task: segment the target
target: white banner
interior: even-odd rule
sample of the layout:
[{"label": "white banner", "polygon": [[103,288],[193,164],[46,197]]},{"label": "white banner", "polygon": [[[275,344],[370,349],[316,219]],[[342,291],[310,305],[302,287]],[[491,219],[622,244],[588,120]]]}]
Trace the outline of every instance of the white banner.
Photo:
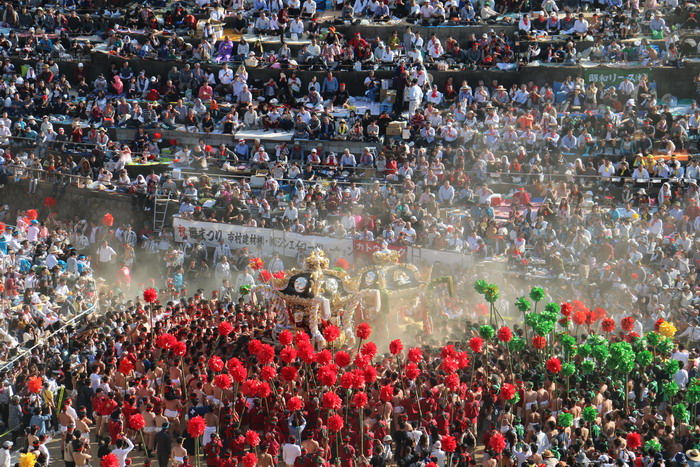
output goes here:
[{"label": "white banner", "polygon": [[[268,256],[276,252],[283,256],[292,257],[304,257],[315,248],[321,248],[331,260],[331,266],[341,257],[352,263],[354,259],[354,240],[297,234],[280,230],[188,220],[175,216],[173,222],[175,242],[193,243],[200,242],[209,247],[215,247],[221,239],[232,248],[240,248],[247,247],[252,256]],[[425,263],[430,264],[440,263],[463,268],[473,267],[474,262],[472,254],[449,251],[441,251],[409,247],[401,247],[405,252],[405,260],[415,264]],[[367,242],[356,242],[360,244]]]},{"label": "white banner", "polygon": [[345,239],[335,239],[326,237],[303,235],[279,230],[217,223],[188,220],[175,216],[173,220],[174,240],[178,242],[201,243],[209,247],[215,247],[221,239],[232,248],[247,248],[252,256],[270,255],[274,253],[290,257],[304,256],[313,249],[318,248],[322,249],[331,260],[333,265],[336,259],[343,257],[349,262],[353,262],[353,241]]}]

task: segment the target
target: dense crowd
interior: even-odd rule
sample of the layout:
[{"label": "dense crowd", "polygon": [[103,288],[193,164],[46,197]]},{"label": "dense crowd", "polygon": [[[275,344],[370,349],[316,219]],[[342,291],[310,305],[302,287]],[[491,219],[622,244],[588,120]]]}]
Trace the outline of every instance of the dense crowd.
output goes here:
[{"label": "dense crowd", "polygon": [[[697,104],[658,94],[652,72],[660,67],[684,67],[697,54],[695,5],[674,0],[499,2],[335,0],[148,2],[120,6],[65,0],[57,4],[39,1],[0,4],[0,75],[0,183],[25,187],[39,210],[18,210],[12,199],[0,211],[0,342],[0,467],[48,465],[119,467],[134,464],[168,466],[370,466],[700,465],[699,381],[700,291],[697,270],[700,217],[696,152],[700,114]],[[157,235],[149,226],[114,224],[111,214],[86,213],[72,220],[60,217],[70,185],[133,197],[135,209],[151,211],[158,196],[169,193],[183,218],[439,250],[472,255],[478,267],[465,270],[436,265],[432,275],[452,274],[457,295],[422,296],[422,301],[388,307],[390,315],[342,331],[337,313],[319,324],[321,339],[305,327],[282,329],[276,305],[255,287],[299,264],[277,255],[251,258],[247,249],[223,241],[209,249],[196,237],[177,245],[169,228]],[[602,63],[645,68],[615,80],[583,78],[579,67]],[[504,72],[549,67],[573,70],[561,83],[540,72],[526,82]],[[133,171],[154,162],[168,166],[165,173]],[[52,191],[42,202],[35,193],[47,181]],[[173,168],[199,172],[180,179]],[[478,72],[498,79],[471,79]]]},{"label": "dense crowd", "polygon": [[[183,258],[165,244],[159,252],[131,248],[131,226],[113,226],[108,216],[97,222],[61,219],[56,214],[3,210],[5,234],[1,237],[4,361],[0,399],[5,440],[0,456],[4,467],[18,458],[21,467],[63,462],[68,466],[98,465],[112,467],[134,464],[230,466],[385,465],[415,466],[476,465],[694,465],[698,458],[700,385],[697,377],[698,305],[696,272],[675,270],[677,263],[644,252],[624,284],[638,283],[626,290],[608,266],[602,266],[600,279],[554,281],[550,290],[509,285],[505,290],[482,280],[474,272],[455,271],[457,297],[444,299],[444,312],[430,312],[431,327],[418,329],[406,318],[416,310],[393,308],[401,327],[388,334],[384,316],[371,325],[361,321],[349,334],[340,330],[337,315],[319,324],[323,339],[309,336],[307,328],[283,329],[276,310],[253,286],[266,278],[263,263],[277,274],[294,265],[290,259],[237,257],[230,271],[241,270],[233,287],[233,277],[220,277],[190,295],[182,288],[202,283],[182,275]],[[159,290],[125,280],[142,270],[153,271],[149,275]],[[667,265],[658,275],[638,278],[659,263]],[[78,314],[88,315],[71,326],[63,325]]]}]

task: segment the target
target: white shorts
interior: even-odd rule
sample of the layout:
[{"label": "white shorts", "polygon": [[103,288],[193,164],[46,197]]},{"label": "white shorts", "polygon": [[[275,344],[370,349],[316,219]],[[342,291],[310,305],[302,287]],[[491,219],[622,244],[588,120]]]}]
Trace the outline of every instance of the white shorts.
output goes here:
[{"label": "white shorts", "polygon": [[146,426],[143,431],[147,434],[157,433],[157,430],[155,426]]},{"label": "white shorts", "polygon": [[60,425],[60,427],[59,428],[61,433],[66,433],[68,431],[68,427],[66,426]]},{"label": "white shorts", "polygon": [[165,417],[170,418],[178,418],[179,416],[179,412],[175,410],[167,409],[165,409],[163,413]]},{"label": "white shorts", "polygon": [[202,445],[205,446],[211,442],[212,435],[217,432],[216,431],[216,427],[214,426],[206,426],[203,435]]}]

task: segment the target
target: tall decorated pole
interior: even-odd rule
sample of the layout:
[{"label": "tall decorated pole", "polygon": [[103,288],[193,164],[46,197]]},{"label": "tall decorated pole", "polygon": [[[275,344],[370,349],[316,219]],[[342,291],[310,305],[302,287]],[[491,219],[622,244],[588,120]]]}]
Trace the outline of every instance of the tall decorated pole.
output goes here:
[{"label": "tall decorated pole", "polygon": [[200,416],[195,416],[188,421],[187,428],[188,434],[194,439],[195,443],[195,465],[198,467],[200,466],[200,437],[204,434],[206,427],[206,422],[204,418]]}]

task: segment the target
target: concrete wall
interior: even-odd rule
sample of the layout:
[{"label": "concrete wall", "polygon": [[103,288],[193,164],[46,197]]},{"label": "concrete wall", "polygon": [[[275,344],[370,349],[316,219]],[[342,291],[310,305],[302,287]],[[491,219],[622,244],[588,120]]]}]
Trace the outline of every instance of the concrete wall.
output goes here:
[{"label": "concrete wall", "polygon": [[[488,83],[495,79],[501,84],[507,87],[515,83],[519,84],[531,81],[541,85],[547,82],[562,81],[568,76],[583,76],[584,68],[579,66],[528,66],[516,71],[484,70],[470,71],[429,71],[437,84],[443,85],[450,76],[457,84],[466,79],[473,88],[481,79]],[[689,63],[681,70],[669,67],[653,68],[651,74],[651,81],[656,82],[659,96],[670,93],[680,98],[693,98],[697,95],[692,77],[700,73],[700,63]],[[130,64],[134,70],[146,69],[151,74],[159,74],[164,77],[173,66],[181,67],[184,63],[173,61],[129,60]],[[89,79],[95,79],[99,73],[106,73],[113,61],[120,66],[126,59],[105,54],[95,54],[88,68]],[[364,90],[363,83],[368,72],[342,71],[333,72],[340,81],[346,83],[351,94],[359,94]],[[260,79],[263,83],[271,77],[277,79],[282,70],[266,68],[247,69],[251,79]],[[308,83],[314,74],[320,81],[325,77],[326,71],[318,70],[314,71],[297,71],[304,84]],[[77,62],[61,62],[61,68],[70,76],[77,68]],[[393,75],[393,70],[377,71],[376,76],[381,79],[390,79]],[[205,66],[217,71],[221,66],[214,64],[206,64]],[[16,65],[24,63],[16,60]],[[678,79],[680,73],[684,79]]]},{"label": "concrete wall", "polygon": [[114,218],[114,225],[129,223],[138,231],[144,224],[152,226],[152,213],[145,213],[137,210],[132,203],[133,196],[111,193],[106,193],[69,186],[63,196],[59,198],[52,194],[53,184],[46,182],[40,182],[36,194],[27,194],[28,183],[25,179],[16,183],[9,179],[4,188],[0,189],[0,203],[10,205],[11,210],[20,209],[38,209],[41,219],[45,218],[50,212],[42,203],[47,196],[53,196],[58,201],[53,211],[58,212],[60,218],[76,217],[94,222],[100,222],[105,213],[111,213]]}]

